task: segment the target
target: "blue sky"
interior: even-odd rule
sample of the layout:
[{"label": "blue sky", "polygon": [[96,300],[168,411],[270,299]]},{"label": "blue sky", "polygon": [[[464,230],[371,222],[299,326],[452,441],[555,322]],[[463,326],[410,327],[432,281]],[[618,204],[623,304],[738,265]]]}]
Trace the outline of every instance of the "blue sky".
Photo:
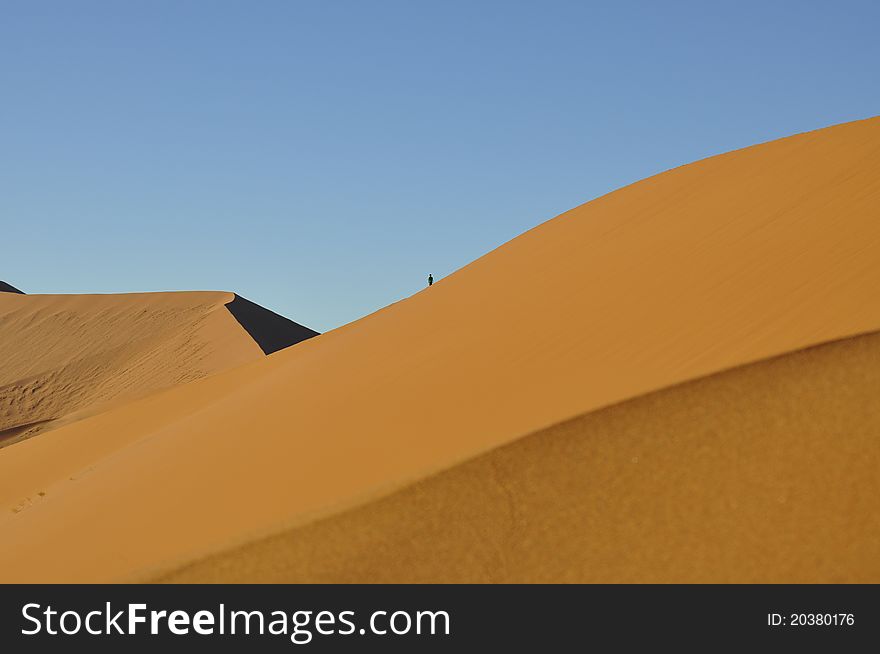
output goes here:
[{"label": "blue sky", "polygon": [[419,290],[429,272],[440,278],[540,222],[610,190],[680,164],[763,140],[879,114],[880,2],[662,2],[300,1],[0,1],[0,278],[29,292],[111,292],[196,289],[230,289],[321,331],[338,326]]}]

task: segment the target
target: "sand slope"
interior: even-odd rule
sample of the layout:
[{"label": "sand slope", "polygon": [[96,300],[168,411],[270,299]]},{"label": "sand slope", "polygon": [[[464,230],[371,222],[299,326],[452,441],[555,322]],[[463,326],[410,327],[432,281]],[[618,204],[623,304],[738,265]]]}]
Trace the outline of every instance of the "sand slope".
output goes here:
[{"label": "sand slope", "polygon": [[[880,329],[880,220],[880,119],[871,119],[802,135],[716,157],[664,173],[598,199],[539,226],[420,293],[357,322],[245,366],[104,413],[0,451],[0,531],[0,580],[116,580],[160,573],[221,550],[352,508],[549,426],[661,388],[823,342]],[[867,519],[864,504],[855,503],[855,519]]]},{"label": "sand slope", "polygon": [[729,371],[634,399],[543,430],[362,507],[201,561],[164,578],[173,582],[393,583],[668,582],[844,583],[880,581],[880,474],[880,333],[832,343]]},{"label": "sand slope", "polygon": [[[186,292],[77,296],[0,294],[0,447],[11,444],[45,430],[98,411],[112,403],[117,404],[263,357],[258,338],[266,331],[290,336],[297,329],[315,333],[228,292]],[[251,329],[252,320],[236,321],[227,305],[247,302],[260,323]],[[284,323],[268,331],[263,323],[269,319]]]}]

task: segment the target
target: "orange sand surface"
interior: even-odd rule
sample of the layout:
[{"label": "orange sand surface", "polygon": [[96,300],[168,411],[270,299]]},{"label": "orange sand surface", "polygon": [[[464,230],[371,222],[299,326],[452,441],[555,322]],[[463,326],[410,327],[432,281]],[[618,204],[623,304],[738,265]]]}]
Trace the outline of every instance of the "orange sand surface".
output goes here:
[{"label": "orange sand surface", "polygon": [[120,403],[262,357],[260,349],[223,307],[235,297],[231,293],[191,292],[84,296],[0,294],[0,448],[45,430],[101,410],[111,403]]},{"label": "orange sand surface", "polygon": [[[876,580],[877,523],[876,454],[876,377],[856,364],[877,354],[874,339],[862,339],[745,368],[588,414],[676,384],[836,339],[880,329],[880,119],[868,119],[748,148],[668,171],[587,203],[524,234],[415,296],[330,333],[219,374],[120,406],[0,450],[0,581],[111,581],[181,575],[185,579],[486,580],[667,580]],[[776,504],[760,509],[773,496],[806,522],[790,534]],[[824,520],[843,534],[796,538]],[[494,482],[493,517],[467,489],[483,493]],[[793,563],[774,572],[772,546],[784,547]],[[828,501],[808,506],[802,498],[820,498],[814,483],[831,484]],[[839,567],[821,560],[846,550]],[[468,562],[442,578],[456,556]],[[511,528],[521,518],[544,527]],[[686,571],[679,546],[696,562]],[[548,470],[559,463],[558,488]],[[413,505],[426,515],[412,520]]]},{"label": "orange sand surface", "polygon": [[684,582],[827,583],[880,582],[880,474],[880,333],[831,343],[725,372],[621,403],[545,429],[355,509],[207,558],[166,576],[165,582],[286,582],[290,583],[403,582],[411,583]]}]

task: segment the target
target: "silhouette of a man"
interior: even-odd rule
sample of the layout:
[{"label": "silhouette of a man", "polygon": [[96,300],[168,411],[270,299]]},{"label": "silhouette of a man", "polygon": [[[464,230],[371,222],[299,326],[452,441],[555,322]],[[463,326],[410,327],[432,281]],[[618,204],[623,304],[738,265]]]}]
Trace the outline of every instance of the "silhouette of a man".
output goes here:
[{"label": "silhouette of a man", "polygon": [[429,274],[428,277],[428,285],[429,287],[432,286],[434,280],[432,274]]}]

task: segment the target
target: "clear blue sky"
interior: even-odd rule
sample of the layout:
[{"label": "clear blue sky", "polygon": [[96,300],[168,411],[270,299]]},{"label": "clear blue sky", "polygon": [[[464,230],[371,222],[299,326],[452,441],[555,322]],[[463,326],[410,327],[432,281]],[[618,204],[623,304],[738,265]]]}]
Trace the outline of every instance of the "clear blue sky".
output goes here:
[{"label": "clear blue sky", "polygon": [[540,222],[617,187],[682,163],[765,140],[880,113],[880,1],[641,2],[317,1],[0,1],[0,278],[29,292],[110,292],[191,289],[230,289],[321,331],[338,326],[421,289],[429,272],[440,278]]}]

